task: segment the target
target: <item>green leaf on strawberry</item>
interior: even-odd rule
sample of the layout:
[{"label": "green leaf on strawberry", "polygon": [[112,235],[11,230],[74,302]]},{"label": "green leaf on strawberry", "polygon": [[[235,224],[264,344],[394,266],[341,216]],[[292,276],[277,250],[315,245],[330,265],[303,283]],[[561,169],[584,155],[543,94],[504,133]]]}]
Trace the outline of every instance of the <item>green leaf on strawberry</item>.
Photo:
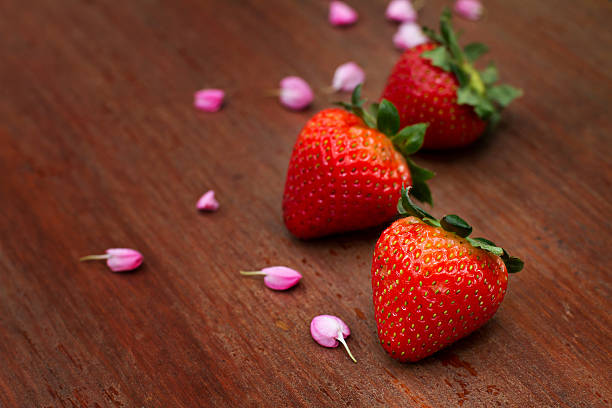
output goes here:
[{"label": "green leaf on strawberry", "polygon": [[433,41],[440,45],[436,48],[423,52],[420,56],[430,60],[431,64],[455,75],[459,85],[457,92],[457,103],[460,104],[473,106],[476,113],[481,119],[488,121],[490,125],[495,125],[500,117],[500,111],[507,106],[516,98],[522,95],[521,90],[508,85],[500,85],[494,86],[498,79],[497,69],[492,64],[480,72],[471,64],[488,51],[488,47],[480,43],[469,43],[463,49],[459,46],[456,35],[452,27],[450,10],[448,8],[441,14],[440,21],[439,34],[428,28],[424,28],[424,32]]},{"label": "green leaf on strawberry", "polygon": [[362,88],[359,84],[354,90],[351,96],[351,101],[353,105],[358,106],[362,106],[365,101],[361,99],[361,92]]},{"label": "green leaf on strawberry", "polygon": [[[428,218],[433,219],[433,216],[428,213],[423,209],[411,201],[408,194],[404,194],[402,193],[397,206],[398,212],[402,216],[414,216],[421,219],[425,219]],[[402,185],[402,192],[405,190],[405,189]]]},{"label": "green leaf on strawberry", "polygon": [[370,113],[373,117],[377,117],[379,108],[379,103],[372,103],[369,108]]},{"label": "green leaf on strawberry", "polygon": [[428,124],[424,123],[419,123],[404,128],[393,136],[392,140],[395,146],[403,155],[408,156],[414,154],[423,146],[424,138]]},{"label": "green leaf on strawberry", "polygon": [[500,106],[505,107],[509,104],[516,98],[522,95],[522,91],[518,89],[512,87],[508,85],[498,85],[490,88],[487,93],[490,100],[492,100],[500,105]]},{"label": "green leaf on strawberry", "polygon": [[390,102],[384,99],[380,103],[378,108],[377,117],[377,127],[381,132],[390,137],[393,137],[400,129],[400,121],[399,114],[395,106]]},{"label": "green leaf on strawberry", "polygon": [[406,188],[402,186],[400,199],[397,206],[399,215],[404,217],[413,216],[420,219],[430,225],[443,228],[446,231],[454,233],[467,241],[474,247],[482,249],[500,257],[506,266],[509,273],[516,273],[523,269],[524,263],[521,259],[515,257],[511,257],[504,248],[498,246],[490,240],[483,238],[472,238],[468,236],[472,233],[472,227],[464,220],[456,215],[446,215],[440,221],[412,202],[410,195],[414,195],[414,187],[410,187]]},{"label": "green leaf on strawberry", "polygon": [[418,201],[425,202],[433,206],[433,200],[431,192],[426,182],[428,180],[434,177],[435,173],[427,169],[421,167],[416,165],[409,156],[406,160],[412,177],[412,194]]},{"label": "green leaf on strawberry", "polygon": [[494,84],[498,79],[498,73],[497,69],[493,63],[491,62],[484,70],[480,71],[480,75],[482,80],[486,87],[487,86]]},{"label": "green leaf on strawberry", "polygon": [[505,264],[509,273],[514,273],[518,272],[522,270],[524,266],[524,263],[520,258],[508,256],[510,255],[504,250],[503,254],[501,257]]},{"label": "green leaf on strawberry", "polygon": [[504,251],[502,248],[498,247],[493,244],[490,244],[486,242],[482,239],[471,239],[473,238],[466,237],[466,239],[472,246],[483,249],[494,254],[498,256],[502,256]]},{"label": "green leaf on strawberry", "polygon": [[427,37],[431,39],[435,42],[440,44],[444,42],[444,40],[440,34],[439,34],[434,30],[426,26],[422,26],[422,30]]},{"label": "green leaf on strawberry", "polygon": [[488,47],[481,43],[471,43],[466,45],[463,49],[463,51],[468,61],[473,62],[483,55],[489,51]]},{"label": "green leaf on strawberry", "polygon": [[478,93],[472,89],[468,87],[458,88],[457,95],[457,102],[460,104],[469,104],[474,106],[478,106],[481,101],[482,97]]},{"label": "green leaf on strawberry", "polygon": [[453,214],[444,216],[440,221],[440,224],[445,230],[453,232],[458,235],[464,238],[470,235],[472,231],[472,227],[464,220],[458,216]]},{"label": "green leaf on strawberry", "polygon": [[423,52],[421,55],[425,58],[427,58],[431,60],[432,65],[439,67],[446,71],[451,71],[451,67],[452,57],[448,51],[443,47],[438,47],[431,50]]},{"label": "green leaf on strawberry", "polygon": [[458,43],[458,40],[450,23],[451,17],[452,19],[450,9],[446,8],[443,12],[440,19],[440,32],[443,40],[443,44],[447,47],[452,56],[455,58],[460,66],[462,62],[463,64],[464,55]]}]

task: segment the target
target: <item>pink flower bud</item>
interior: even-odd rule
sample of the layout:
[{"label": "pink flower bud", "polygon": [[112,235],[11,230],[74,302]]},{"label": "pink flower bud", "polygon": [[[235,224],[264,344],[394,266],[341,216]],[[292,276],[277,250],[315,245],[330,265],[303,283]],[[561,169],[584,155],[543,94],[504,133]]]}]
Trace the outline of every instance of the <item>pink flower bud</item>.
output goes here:
[{"label": "pink flower bud", "polygon": [[479,0],[456,0],[454,7],[454,11],[460,16],[470,20],[478,20],[482,16],[483,10],[483,6]]},{"label": "pink flower bud", "polygon": [[410,1],[408,0],[392,0],[387,7],[385,15],[390,20],[400,22],[415,22],[417,18],[417,14]]},{"label": "pink flower bud", "polygon": [[311,322],[310,329],[311,335],[318,344],[325,347],[337,347],[341,343],[342,343],[351,359],[356,363],[356,361],[346,343],[344,339],[350,335],[350,329],[342,320],[335,316],[329,315],[320,315],[313,318]]},{"label": "pink flower bud", "polygon": [[143,261],[143,257],[141,253],[135,250],[126,248],[112,248],[106,250],[106,254],[100,255],[91,255],[80,258],[80,261],[97,260],[106,260],[108,267],[114,272],[120,272],[133,270],[139,267]]},{"label": "pink flower bud", "polygon": [[203,89],[194,93],[194,105],[196,108],[206,112],[215,112],[219,111],[223,102],[225,94],[223,90],[217,89]]},{"label": "pink flower bud", "polygon": [[286,290],[296,285],[302,277],[300,273],[292,269],[281,266],[277,266],[275,267],[271,267],[265,268],[260,271],[240,271],[241,275],[249,276],[258,275],[264,275],[264,284],[269,288],[275,290]]},{"label": "pink flower bud", "polygon": [[410,22],[401,24],[393,38],[393,42],[396,47],[400,49],[404,50],[418,46],[429,41],[428,39],[422,31],[418,24]]},{"label": "pink flower bud", "polygon": [[356,86],[364,82],[365,80],[365,72],[361,67],[354,62],[347,62],[347,63],[340,65],[335,71],[332,82],[332,88],[336,91],[352,92]]},{"label": "pink flower bud", "polygon": [[358,13],[351,7],[345,3],[341,1],[331,1],[329,9],[329,20],[332,25],[337,26],[345,26],[350,25],[354,23],[358,20]]},{"label": "pink flower bud", "polygon": [[280,85],[279,98],[282,105],[294,110],[300,110],[304,109],[310,105],[314,99],[314,95],[312,90],[306,81],[299,77],[294,76],[290,76],[281,80]]},{"label": "pink flower bud", "polygon": [[218,210],[219,206],[218,202],[215,198],[215,194],[213,190],[208,190],[205,194],[201,196],[196,205],[197,209],[207,211],[214,211]]}]

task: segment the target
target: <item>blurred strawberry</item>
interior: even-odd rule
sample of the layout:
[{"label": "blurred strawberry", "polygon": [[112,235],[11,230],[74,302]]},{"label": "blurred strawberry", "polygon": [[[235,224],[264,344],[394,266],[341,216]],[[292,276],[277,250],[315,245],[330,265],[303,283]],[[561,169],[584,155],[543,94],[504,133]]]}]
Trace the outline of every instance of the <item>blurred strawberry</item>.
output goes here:
[{"label": "blurred strawberry", "polygon": [[433,42],[425,44],[409,49],[400,57],[388,79],[381,97],[393,102],[399,111],[402,127],[420,122],[430,123],[423,147],[429,149],[438,149],[464,146],[471,143],[483,134],[488,124],[493,126],[500,120],[500,111],[517,97],[522,95],[522,91],[507,85],[495,85],[498,79],[497,69],[492,63],[485,69],[479,72],[472,63],[489,49],[481,43],[471,43],[461,49],[450,23],[451,15],[447,8],[440,18],[440,34],[426,28],[423,29]]}]

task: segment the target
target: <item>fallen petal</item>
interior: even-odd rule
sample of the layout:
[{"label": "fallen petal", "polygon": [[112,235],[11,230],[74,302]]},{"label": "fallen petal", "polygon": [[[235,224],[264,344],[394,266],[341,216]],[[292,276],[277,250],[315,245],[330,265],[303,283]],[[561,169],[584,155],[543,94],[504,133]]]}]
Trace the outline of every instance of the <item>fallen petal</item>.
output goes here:
[{"label": "fallen petal", "polygon": [[346,324],[342,320],[335,316],[329,315],[319,315],[312,319],[310,328],[313,339],[319,344],[326,347],[337,347],[339,343],[337,338],[339,329],[344,337],[350,336],[350,330]]},{"label": "fallen petal", "polygon": [[307,82],[301,78],[296,76],[290,76],[281,80],[280,85],[279,97],[281,104],[293,110],[300,110],[304,109],[310,105],[314,99],[314,95],[312,90]]},{"label": "fallen petal", "polygon": [[335,316],[329,315],[319,315],[312,319],[310,327],[311,335],[318,344],[325,347],[337,347],[341,343],[342,343],[350,357],[355,363],[356,361],[346,343],[344,339],[350,335],[350,330],[346,324],[342,320]]},{"label": "fallen petal", "polygon": [[396,47],[400,49],[404,50],[418,46],[429,41],[427,37],[423,32],[418,24],[410,22],[401,24],[393,38],[393,42]]},{"label": "fallen petal", "polygon": [[332,82],[332,88],[336,91],[352,92],[356,86],[365,81],[365,72],[361,67],[354,62],[348,62],[341,65],[335,71]]},{"label": "fallen petal", "polygon": [[137,268],[143,263],[143,255],[139,252],[135,250],[126,248],[112,248],[106,250],[106,253],[111,256],[107,259],[107,265],[112,271],[117,272],[129,271]]},{"label": "fallen petal", "polygon": [[332,25],[337,26],[344,26],[354,24],[358,19],[358,13],[351,7],[347,4],[341,1],[331,1],[329,9],[329,20]]},{"label": "fallen petal", "polygon": [[213,190],[208,190],[205,194],[201,196],[196,205],[197,209],[207,211],[214,211],[218,210],[219,206],[218,202],[215,198],[215,194]]},{"label": "fallen petal", "polygon": [[483,12],[483,8],[482,3],[478,0],[456,0],[454,7],[454,11],[460,16],[470,20],[477,20],[481,17]]},{"label": "fallen petal", "polygon": [[275,290],[286,290],[296,285],[302,277],[300,273],[290,268],[282,266],[271,267],[265,268],[259,271],[240,271],[241,275],[249,276],[262,275],[264,276],[264,284],[269,288]]},{"label": "fallen petal", "polygon": [[101,260],[106,260],[107,265],[112,271],[117,272],[129,271],[137,268],[143,263],[143,257],[141,253],[135,250],[127,248],[113,248],[105,250],[106,253],[101,255],[90,255],[80,258],[80,261]]},{"label": "fallen petal", "polygon": [[264,284],[269,288],[275,290],[286,290],[296,285],[302,277],[300,273],[292,269],[281,266],[273,267],[261,269],[266,274],[264,278]]},{"label": "fallen petal", "polygon": [[219,111],[223,103],[225,94],[223,90],[217,89],[203,89],[194,93],[194,105],[196,108],[206,112],[215,112]]},{"label": "fallen petal", "polygon": [[412,4],[409,0],[392,0],[387,7],[385,15],[390,20],[400,22],[415,22],[417,18],[417,13],[414,8]]}]

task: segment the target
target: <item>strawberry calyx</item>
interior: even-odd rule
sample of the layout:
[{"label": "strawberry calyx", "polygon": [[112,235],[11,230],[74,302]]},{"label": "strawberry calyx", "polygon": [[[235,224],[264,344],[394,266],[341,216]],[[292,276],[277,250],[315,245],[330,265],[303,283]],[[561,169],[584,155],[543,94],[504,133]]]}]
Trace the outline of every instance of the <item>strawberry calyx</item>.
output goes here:
[{"label": "strawberry calyx", "polygon": [[476,113],[479,117],[493,126],[499,121],[501,110],[511,103],[514,99],[522,95],[522,90],[505,84],[496,84],[498,77],[497,69],[492,62],[483,70],[479,71],[473,66],[473,62],[488,51],[488,47],[481,43],[469,43],[462,49],[458,43],[458,37],[453,30],[451,24],[451,12],[447,7],[440,16],[440,34],[426,27],[422,29],[429,38],[441,46],[421,53],[422,57],[430,60],[433,65],[454,74],[459,83],[459,87],[457,91],[457,103],[473,106]]},{"label": "strawberry calyx", "polygon": [[398,213],[403,217],[413,216],[419,218],[425,223],[431,226],[444,229],[446,231],[451,232],[466,240],[470,244],[475,247],[482,249],[500,257],[506,266],[508,273],[515,273],[521,271],[524,266],[524,262],[519,258],[510,256],[506,250],[485,238],[473,238],[469,237],[473,229],[467,222],[458,216],[453,214],[444,216],[440,221],[412,202],[410,195],[412,194],[411,187],[406,188],[402,186],[400,198],[397,205]]},{"label": "strawberry calyx", "polygon": [[414,163],[410,156],[417,152],[422,147],[428,123],[417,123],[400,129],[400,119],[398,111],[393,103],[385,99],[378,103],[372,103],[368,109],[364,108],[365,99],[361,99],[361,83],[353,91],[350,103],[342,102],[337,102],[337,105],[341,106],[361,118],[366,125],[383,133],[391,140],[396,150],[400,152],[405,159],[410,171],[412,179],[412,195],[420,201],[433,205],[433,200],[431,192],[426,182],[433,177],[435,173]]}]

